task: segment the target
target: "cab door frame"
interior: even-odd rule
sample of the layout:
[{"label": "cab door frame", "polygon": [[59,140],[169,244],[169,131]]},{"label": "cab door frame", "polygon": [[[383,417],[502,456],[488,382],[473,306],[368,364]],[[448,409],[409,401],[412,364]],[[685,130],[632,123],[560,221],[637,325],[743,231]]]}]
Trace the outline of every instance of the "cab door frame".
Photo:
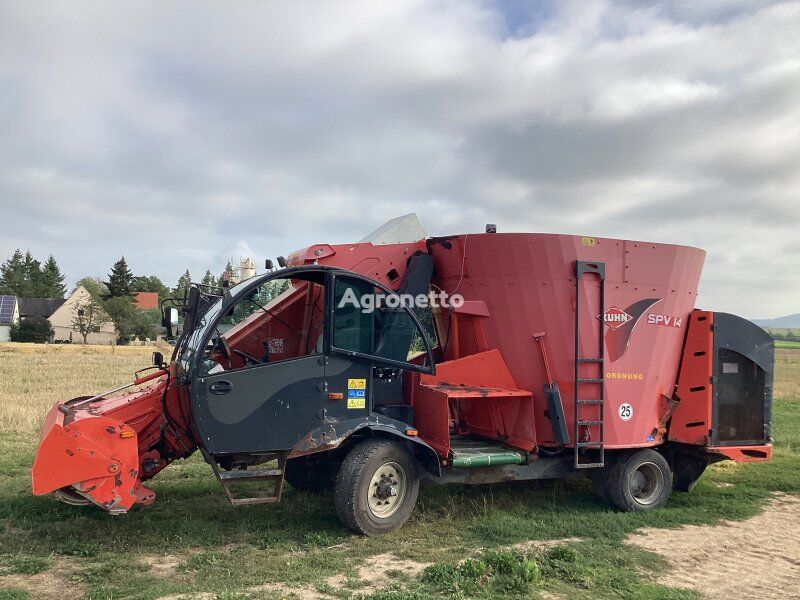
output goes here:
[{"label": "cab door frame", "polygon": [[[333,295],[336,277],[345,277],[358,280],[379,289],[388,295],[399,295],[387,287],[369,278],[347,270],[316,265],[294,267],[278,270],[261,277],[257,277],[243,285],[242,289],[221,299],[222,305],[220,310],[213,316],[213,322],[202,325],[207,328],[199,344],[199,348],[205,349],[212,338],[217,325],[231,307],[236,305],[240,298],[254,288],[274,279],[291,278],[293,274],[315,272],[323,274],[323,283],[325,287],[325,302],[323,326],[323,353],[318,355],[310,355],[267,365],[257,365],[229,371],[232,375],[249,371],[263,370],[268,366],[272,369],[279,368],[279,365],[289,366],[292,362],[317,356],[324,370],[325,356],[334,355],[354,362],[383,365],[424,373],[435,373],[435,366],[430,341],[415,313],[402,303],[401,308],[412,320],[416,329],[423,341],[428,364],[420,365],[407,362],[393,360],[335,347],[333,343],[333,320],[334,316]],[[199,404],[201,400],[199,392],[200,387],[205,385],[209,376],[200,373],[200,366],[204,352],[200,351],[193,358],[188,375],[191,398],[190,402],[194,428],[199,439],[208,442],[213,434],[203,423],[202,413],[207,413],[206,408],[200,409]],[[262,451],[264,448],[230,448],[228,452],[241,453]],[[367,415],[372,412],[371,400],[367,398]],[[327,390],[326,386],[318,391],[321,399]],[[321,381],[326,382],[328,378],[323,370]],[[205,389],[202,397],[206,398],[209,391]],[[227,453],[224,449],[217,452]]]}]

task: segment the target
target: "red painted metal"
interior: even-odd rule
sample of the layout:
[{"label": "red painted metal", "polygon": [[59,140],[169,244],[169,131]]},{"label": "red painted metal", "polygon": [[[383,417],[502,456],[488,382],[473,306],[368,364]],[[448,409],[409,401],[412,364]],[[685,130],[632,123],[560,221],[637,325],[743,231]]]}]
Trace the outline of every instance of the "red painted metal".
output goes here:
[{"label": "red painted metal", "polygon": [[402,244],[384,244],[374,245],[368,242],[335,245],[319,244],[294,252],[287,259],[289,265],[316,264],[334,266],[350,270],[368,277],[394,290],[398,289],[407,268],[407,262],[414,254],[427,252],[425,239],[417,242]]},{"label": "red painted metal", "polygon": [[[597,317],[605,322],[605,427],[606,449],[654,446],[661,440],[652,434],[659,421],[659,397],[673,394],[685,328],[650,325],[646,316],[651,313],[671,315],[686,321],[693,307],[705,253],[699,249],[673,245],[553,234],[471,234],[429,240],[429,247],[435,261],[435,284],[446,292],[462,294],[467,301],[484,301],[491,317],[481,319],[487,347],[500,349],[519,388],[533,391],[535,410],[533,423],[539,445],[555,445],[542,387],[548,379],[534,333],[547,331],[548,358],[553,377],[560,387],[569,432],[573,431],[575,278],[574,260],[605,262],[606,309],[616,308],[628,315],[625,322],[609,321],[588,308],[599,296],[588,281],[581,286],[582,332],[597,332]],[[437,325],[446,360],[470,355],[479,349],[469,327],[450,328],[459,333],[447,339],[449,314],[439,313]],[[597,354],[597,339],[595,333],[580,340],[580,355],[590,357]],[[630,404],[634,415],[626,422],[617,415],[622,404]]]},{"label": "red painted metal", "polygon": [[[79,399],[54,405],[44,422],[39,446],[32,470],[33,494],[46,494],[68,486],[99,506],[113,512],[127,511],[134,503],[147,504],[155,500],[155,494],[141,483],[151,478],[177,458],[189,455],[197,445],[192,438],[187,399],[184,390],[175,385],[162,369],[135,380],[138,385],[158,380],[142,390],[96,399]],[[170,414],[164,414],[164,403]]]},{"label": "red painted metal", "polygon": [[508,444],[530,451],[536,446],[535,430],[533,426],[534,406],[531,391],[519,389],[499,350],[495,349],[438,364],[436,375],[424,375],[420,377],[418,391],[415,395],[415,423],[422,439],[428,440],[427,435],[433,435],[436,443],[431,445],[446,459],[449,448],[449,427],[451,420],[456,434],[473,434],[503,441]]},{"label": "red painted metal", "polygon": [[670,441],[703,446],[708,445],[711,435],[713,390],[711,380],[713,373],[713,312],[696,310],[690,315],[685,345],[681,360],[680,371],[675,394],[680,401],[672,416],[668,437]]},{"label": "red painted metal", "polygon": [[770,443],[765,445],[749,446],[714,446],[706,448],[707,452],[714,454],[722,455],[729,459],[739,462],[759,462],[771,460],[772,448]]}]

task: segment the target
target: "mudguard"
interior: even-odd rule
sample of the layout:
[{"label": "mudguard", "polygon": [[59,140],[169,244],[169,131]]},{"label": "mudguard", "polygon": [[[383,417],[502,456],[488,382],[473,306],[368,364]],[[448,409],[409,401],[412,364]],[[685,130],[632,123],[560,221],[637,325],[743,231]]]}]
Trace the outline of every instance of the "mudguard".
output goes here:
[{"label": "mudguard", "polygon": [[313,430],[303,437],[290,451],[287,458],[293,458],[336,449],[354,435],[362,434],[368,431],[379,435],[395,437],[411,443],[420,451],[423,464],[427,470],[437,477],[441,474],[440,462],[434,449],[423,440],[416,436],[407,434],[407,430],[415,430],[406,423],[381,415],[374,414],[364,419],[355,419],[343,421],[329,422],[324,425]]}]

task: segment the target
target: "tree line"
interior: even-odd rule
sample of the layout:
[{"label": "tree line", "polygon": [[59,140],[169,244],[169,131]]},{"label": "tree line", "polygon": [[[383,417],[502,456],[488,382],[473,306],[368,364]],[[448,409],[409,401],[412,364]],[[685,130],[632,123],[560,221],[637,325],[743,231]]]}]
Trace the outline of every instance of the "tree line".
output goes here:
[{"label": "tree line", "polygon": [[[160,321],[160,309],[143,310],[135,305],[134,298],[137,292],[156,292],[160,301],[172,297],[183,298],[192,280],[191,273],[187,270],[181,275],[175,287],[170,288],[156,275],[133,275],[123,255],[112,267],[106,280],[86,276],[77,282],[76,288],[82,285],[90,294],[89,298],[76,304],[73,311],[72,328],[81,335],[85,344],[90,334],[99,332],[104,323],[112,322],[117,332],[117,343],[127,343],[135,339],[155,339]],[[43,264],[33,257],[30,252],[23,253],[18,249],[0,267],[0,294],[14,295],[20,298],[64,298],[66,294],[65,278],[52,254]],[[49,320],[32,316],[11,328],[12,341],[46,341],[54,336]],[[225,273],[217,277],[208,269],[200,283],[207,286],[216,287],[221,284]],[[233,267],[229,261],[225,270],[229,275],[233,275]]]}]

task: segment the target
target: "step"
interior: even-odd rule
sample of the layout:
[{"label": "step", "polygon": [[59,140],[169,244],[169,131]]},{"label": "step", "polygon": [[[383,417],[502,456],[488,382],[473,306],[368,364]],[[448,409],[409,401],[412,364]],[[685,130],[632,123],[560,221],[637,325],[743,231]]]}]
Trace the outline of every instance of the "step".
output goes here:
[{"label": "step", "polygon": [[578,448],[602,448],[603,446],[603,442],[597,441],[591,441],[587,442],[578,442],[577,445]]},{"label": "step", "polygon": [[457,440],[451,444],[452,467],[470,468],[517,464],[525,464],[528,458],[525,452],[476,440]]},{"label": "step", "polygon": [[601,425],[605,422],[601,420],[578,420],[578,425],[581,426],[597,426]]},{"label": "step", "polygon": [[590,383],[595,384],[595,383],[599,384],[604,382],[604,378],[578,378],[577,381],[579,383]]},{"label": "step", "polygon": [[605,359],[601,358],[581,357],[577,359],[578,364],[579,363],[603,363]]},{"label": "step", "polygon": [[594,400],[578,400],[577,403],[579,405],[601,405],[605,402],[602,400],[596,399]]},{"label": "step", "polygon": [[456,399],[462,399],[499,398],[529,398],[533,394],[528,390],[508,388],[498,388],[483,386],[472,386],[444,384],[422,384],[421,387],[444,394],[449,398]]},{"label": "step", "polygon": [[603,467],[605,466],[603,462],[594,462],[592,463],[578,463],[574,466],[579,469],[584,468],[596,468]]},{"label": "step", "polygon": [[237,482],[260,481],[283,477],[283,469],[270,469],[268,470],[244,470],[222,471],[219,474],[220,480],[227,482],[228,481]]}]

